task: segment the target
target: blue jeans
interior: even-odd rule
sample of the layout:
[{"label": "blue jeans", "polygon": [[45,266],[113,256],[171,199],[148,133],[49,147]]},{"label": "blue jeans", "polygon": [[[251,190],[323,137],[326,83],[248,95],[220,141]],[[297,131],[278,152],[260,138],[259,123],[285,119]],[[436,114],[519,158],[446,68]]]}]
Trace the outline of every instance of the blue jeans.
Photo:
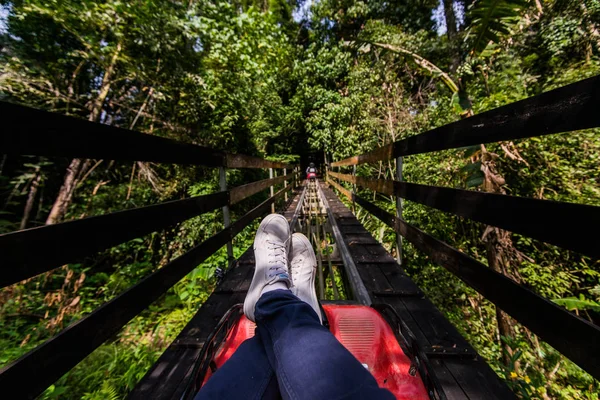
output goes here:
[{"label": "blue jeans", "polygon": [[232,356],[208,381],[196,396],[195,400],[216,399],[308,399],[312,400],[325,399],[329,400],[342,399],[396,399],[389,391],[379,388],[375,379],[347,349],[324,327],[320,323],[317,315],[311,306],[297,298],[288,290],[275,290],[264,294],[256,304],[255,313],[257,327],[255,337],[244,341]]}]

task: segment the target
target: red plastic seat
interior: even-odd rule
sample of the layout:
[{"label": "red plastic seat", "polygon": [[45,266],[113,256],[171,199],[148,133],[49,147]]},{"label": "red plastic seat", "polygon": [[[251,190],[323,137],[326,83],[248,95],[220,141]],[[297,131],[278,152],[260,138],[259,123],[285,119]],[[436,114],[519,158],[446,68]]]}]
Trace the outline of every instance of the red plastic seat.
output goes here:
[{"label": "red plastic seat", "polygon": [[[387,323],[376,310],[366,306],[350,305],[325,305],[324,309],[330,325],[330,330],[336,337],[372,374],[380,386],[389,390],[399,399],[429,399],[427,392],[419,375],[411,376],[408,372],[411,364],[410,360],[403,352],[393,332]],[[243,341],[254,336],[255,325],[243,315],[231,330],[226,340],[217,352],[213,363],[218,368],[224,364]],[[210,378],[212,372],[208,371],[205,378],[204,383]]]}]

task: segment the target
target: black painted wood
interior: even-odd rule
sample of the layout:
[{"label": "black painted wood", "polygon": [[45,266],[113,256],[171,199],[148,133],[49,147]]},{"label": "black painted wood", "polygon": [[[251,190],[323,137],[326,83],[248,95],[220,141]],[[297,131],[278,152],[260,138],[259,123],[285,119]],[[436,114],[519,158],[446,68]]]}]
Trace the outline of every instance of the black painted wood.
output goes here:
[{"label": "black painted wood", "polygon": [[227,168],[232,168],[236,169],[243,168],[277,168],[281,169],[286,168],[291,170],[294,166],[292,165],[274,161],[266,160],[261,158],[244,155],[240,154],[227,154],[225,163],[226,163]]},{"label": "black painted wood", "polygon": [[[0,288],[51,270],[67,263],[79,261],[84,257],[127,241],[168,227],[176,223],[229,204],[230,193],[235,198],[235,202],[257,193],[271,184],[280,183],[292,176],[289,175],[257,182],[259,185],[248,187],[244,185],[242,189],[232,188],[230,192],[222,192],[122,211],[58,224],[18,231],[0,235]],[[255,219],[258,214],[265,212],[270,204],[262,204],[260,209],[251,211],[230,227],[237,234],[237,227],[243,229],[248,219]],[[275,195],[275,200],[280,199],[284,193],[292,189],[291,184]]]},{"label": "black painted wood", "polygon": [[[225,312],[235,304],[243,302],[254,272],[254,252],[251,246],[240,258],[234,267],[227,272],[223,280],[175,340],[136,386],[129,398],[134,400],[151,398],[155,400],[179,400],[194,364],[206,339],[214,329],[216,325]],[[292,220],[297,209],[298,201],[302,191],[295,191],[294,197],[290,201],[284,214],[288,220]],[[190,344],[194,344],[194,348],[190,348]]]},{"label": "black painted wood", "polygon": [[582,224],[589,226],[600,226],[600,207],[580,204],[535,199],[473,191],[432,186],[388,180],[366,178],[347,174],[331,173],[331,176],[383,194],[396,196],[463,217],[527,236],[596,258],[600,257],[600,250],[596,236],[590,235],[587,229],[582,229]]},{"label": "black painted wood", "polygon": [[231,225],[229,229],[230,229],[232,237],[239,233],[247,226],[258,217],[267,213],[270,208],[271,204],[281,198],[284,194],[292,189],[292,186],[287,186],[280,190],[267,200],[248,212]]},{"label": "black painted wood", "polygon": [[[356,225],[357,221],[348,208],[344,206],[330,189],[323,188],[323,192],[326,197],[343,232],[351,231],[353,236],[344,235],[344,239],[350,248],[350,252],[356,263],[359,273],[371,295],[374,304],[386,304],[392,307],[410,329],[422,349],[434,346],[465,349],[472,355],[476,355],[475,351],[444,316],[440,313],[402,269],[390,256],[381,245],[375,246],[373,236],[361,225]],[[447,359],[429,359],[432,367],[448,399],[512,399],[516,397],[489,367],[480,356],[468,359],[465,364],[456,364]]]},{"label": "black painted wood", "polygon": [[593,257],[600,257],[600,247],[594,235],[590,235],[588,229],[582,228],[582,224],[592,227],[600,225],[600,207],[587,205],[527,198],[489,193],[430,186],[411,183],[394,181],[394,193],[399,197],[480,222],[527,236]]},{"label": "black painted wood", "polygon": [[[221,317],[233,306],[244,301],[245,291],[232,294],[228,293],[213,293],[202,305],[196,314],[143,378],[136,386],[129,396],[128,399],[179,400],[191,375],[195,363],[208,336],[214,329]],[[239,268],[241,272],[252,273],[252,268],[246,265]],[[241,279],[229,281],[234,284],[243,282],[247,275],[244,275]],[[229,273],[234,272],[236,268]]]},{"label": "black painted wood", "polygon": [[482,264],[476,260],[427,234],[364,199],[354,195],[356,203],[395,230],[412,243],[418,249],[429,255],[433,261],[443,266],[536,334],[596,378],[600,378],[600,366],[597,362],[597,356],[600,352],[600,327],[582,319]]},{"label": "black painted wood", "polygon": [[578,130],[600,126],[600,115],[597,111],[597,106],[600,102],[600,76],[596,76],[526,99],[443,126],[430,131],[395,143],[394,156],[396,157],[493,142],[504,141]]},{"label": "black painted wood", "polygon": [[128,210],[52,225],[8,233],[0,235],[0,288],[51,270],[67,263],[75,262],[86,256],[130,240],[168,227],[174,224],[226,205],[228,201],[228,191]]},{"label": "black painted wood", "polygon": [[230,190],[230,203],[235,204],[247,198],[248,197],[268,188],[276,185],[293,178],[293,175],[284,175],[277,177],[253,182],[243,185],[231,188]]},{"label": "black painted wood", "polygon": [[18,398],[33,399],[64,374],[99,346],[115,334],[128,322],[147,307],[192,270],[230,240],[229,230],[223,230],[149,276],[120,295],[97,309],[90,314],[70,326],[54,337],[0,370],[0,385],[6,398]]},{"label": "black painted wood", "polygon": [[332,166],[344,166],[391,159],[397,157],[487,143],[517,139],[578,130],[600,126],[600,115],[597,111],[597,106],[600,102],[600,76],[596,76],[526,99],[473,116],[394,143],[393,151],[389,151],[388,145],[368,153],[332,163]]},{"label": "black painted wood", "polygon": [[210,167],[225,166],[225,153],[217,150],[129,130],[96,123],[73,117],[58,114],[0,101],[0,116],[3,125],[0,137],[0,153],[21,155],[60,156],[78,158],[107,159],[125,161],[147,161],[167,163],[205,165]]},{"label": "black painted wood", "polygon": [[[227,228],[221,231],[127,290],[117,297],[70,326],[54,337],[0,370],[0,386],[9,398],[34,398],[99,346],[119,331],[123,326],[157,299],[182,278],[229,241],[246,226],[263,213],[267,211],[270,205],[288,190],[290,186],[265,201]],[[30,383],[24,387],[21,383],[26,381]],[[35,380],[29,379],[35,375]]]}]

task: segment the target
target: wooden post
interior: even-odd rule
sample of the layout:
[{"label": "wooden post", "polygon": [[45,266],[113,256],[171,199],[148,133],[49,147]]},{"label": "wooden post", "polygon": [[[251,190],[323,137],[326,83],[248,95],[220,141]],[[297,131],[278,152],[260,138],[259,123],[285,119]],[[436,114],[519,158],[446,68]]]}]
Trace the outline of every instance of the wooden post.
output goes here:
[{"label": "wooden post", "polygon": [[[274,173],[273,168],[269,168],[269,177],[272,179],[274,177]],[[274,186],[271,185],[270,188],[270,196],[273,197],[274,195]],[[271,205],[271,213],[275,213],[275,205],[273,202]]]},{"label": "wooden post", "polygon": [[[352,203],[352,211],[356,216],[356,209],[354,197],[357,191],[357,186],[354,182],[352,185],[352,196],[353,194]],[[356,177],[356,165],[353,165],[353,169],[352,173],[353,177]]]},{"label": "wooden post", "polygon": [[294,190],[297,186],[298,187],[297,181],[298,175],[298,171],[299,167],[297,166],[295,166],[293,172],[294,170],[293,179],[293,188]]},{"label": "wooden post", "polygon": [[[221,191],[227,191],[226,170],[222,165],[219,169],[219,175],[220,187]],[[232,245],[232,241],[228,241],[226,245],[227,249],[227,257],[228,261],[227,263],[226,270],[230,268],[234,261],[233,249]],[[231,222],[230,212],[229,205],[225,205],[223,208],[224,227],[227,228],[230,226]]]},{"label": "wooden post", "polygon": [[[288,194],[289,193],[285,192],[284,197],[286,203],[287,205],[288,198]],[[287,168],[284,168],[283,171],[284,176],[287,176]],[[288,184],[287,180],[285,180],[284,183],[284,188],[287,188]]]},{"label": "wooden post", "polygon": [[[402,265],[402,236],[397,231],[396,235],[397,255],[397,261],[399,265]],[[397,157],[396,162],[396,181],[402,181],[403,161],[402,157]],[[400,197],[396,197],[396,215],[398,218],[402,218],[402,200]]]}]

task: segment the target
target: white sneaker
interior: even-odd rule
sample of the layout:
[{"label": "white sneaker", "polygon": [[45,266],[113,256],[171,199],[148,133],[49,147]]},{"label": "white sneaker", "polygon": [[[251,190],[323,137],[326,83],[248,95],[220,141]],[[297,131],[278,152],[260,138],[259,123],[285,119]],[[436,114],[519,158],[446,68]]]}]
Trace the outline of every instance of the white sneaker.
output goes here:
[{"label": "white sneaker", "polygon": [[316,312],[321,322],[323,320],[316,293],[315,280],[317,262],[314,250],[310,242],[306,236],[300,233],[294,233],[292,236],[292,247],[290,259],[290,267],[293,285],[291,292],[301,300],[309,304]]},{"label": "white sneaker", "polygon": [[256,304],[262,294],[269,291],[280,289],[289,289],[292,285],[288,269],[288,257],[290,238],[289,224],[285,217],[279,214],[271,214],[263,219],[256,233],[254,244],[255,262],[255,267],[254,276],[244,302],[244,313],[248,319],[255,322],[254,313]]}]

